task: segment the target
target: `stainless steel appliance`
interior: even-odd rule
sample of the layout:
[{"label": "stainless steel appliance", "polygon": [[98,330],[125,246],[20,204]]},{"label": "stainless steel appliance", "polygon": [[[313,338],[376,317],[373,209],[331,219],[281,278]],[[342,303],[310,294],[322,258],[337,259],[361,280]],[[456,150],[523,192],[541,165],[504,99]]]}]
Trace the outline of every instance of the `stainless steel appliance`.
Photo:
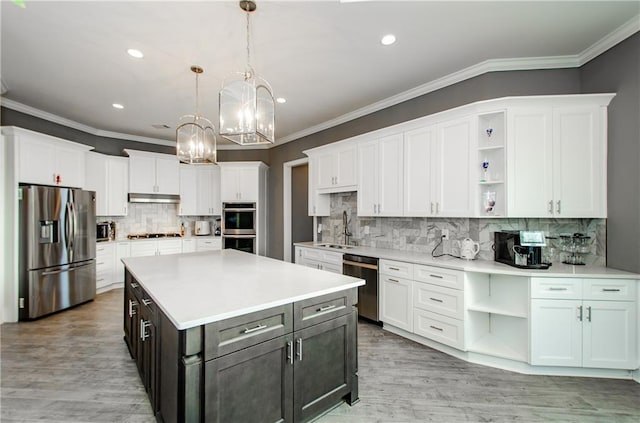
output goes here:
[{"label": "stainless steel appliance", "polygon": [[33,319],[48,314],[94,299],[96,292],[96,267],[95,192],[76,189],[40,186],[20,186],[19,194],[19,320]]},{"label": "stainless steel appliance", "polygon": [[495,248],[494,260],[514,267],[532,269],[548,269],[551,264],[542,262],[542,247],[546,245],[545,233],[541,231],[500,231],[494,233],[494,250]]},{"label": "stainless steel appliance", "polygon": [[115,240],[116,236],[116,226],[115,222],[111,221],[107,221],[103,222],[96,223],[96,239],[98,242]]},{"label": "stainless steel appliance", "polygon": [[379,319],[379,309],[378,298],[379,288],[378,283],[378,259],[370,257],[348,254],[343,254],[343,274],[366,280],[365,285],[358,287],[358,315],[377,323],[381,323]]},{"label": "stainless steel appliance", "polygon": [[221,227],[222,239],[222,247],[225,249],[230,248],[252,253],[256,253],[256,207],[255,203],[223,203]]}]

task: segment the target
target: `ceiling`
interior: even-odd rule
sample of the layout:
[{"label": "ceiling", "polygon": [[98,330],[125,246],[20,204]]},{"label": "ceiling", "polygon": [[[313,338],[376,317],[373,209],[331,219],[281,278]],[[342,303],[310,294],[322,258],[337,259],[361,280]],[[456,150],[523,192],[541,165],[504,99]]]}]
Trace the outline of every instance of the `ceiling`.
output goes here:
[{"label": "ceiling", "polygon": [[[251,61],[256,72],[272,84],[275,97],[284,97],[288,102],[276,105],[276,140],[282,143],[415,96],[484,71],[521,68],[578,66],[602,45],[607,48],[621,40],[612,35],[626,27],[627,36],[639,29],[640,1],[532,1],[469,2],[393,1],[257,1],[258,9],[251,16]],[[2,98],[5,107],[33,110],[91,129],[96,135],[125,135],[168,145],[175,139],[175,128],[180,117],[195,112],[195,77],[189,68],[196,63],[205,69],[200,78],[200,112],[217,126],[218,92],[225,76],[246,66],[246,17],[235,1],[25,1],[25,9],[8,0],[0,1],[1,26],[1,80],[7,91]],[[397,43],[384,47],[379,40],[386,33],[396,34]],[[126,54],[127,48],[138,48],[146,57],[137,60]],[[126,108],[116,111],[111,103],[122,103]]]}]

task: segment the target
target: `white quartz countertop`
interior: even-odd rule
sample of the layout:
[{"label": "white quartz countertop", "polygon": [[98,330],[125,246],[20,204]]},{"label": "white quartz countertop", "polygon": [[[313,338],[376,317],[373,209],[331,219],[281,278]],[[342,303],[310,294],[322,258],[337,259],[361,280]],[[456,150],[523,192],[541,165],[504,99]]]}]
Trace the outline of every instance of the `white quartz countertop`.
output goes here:
[{"label": "white quartz countertop", "polygon": [[364,280],[332,273],[230,249],[219,251],[214,251],[156,256],[123,258],[123,263],[155,303],[167,316],[177,328],[181,330],[269,308],[365,285]]},{"label": "white quartz countertop", "polygon": [[532,277],[570,277],[593,278],[609,278],[640,279],[640,275],[607,267],[595,266],[582,266],[568,265],[561,263],[555,263],[548,269],[544,270],[522,269],[510,266],[499,262],[483,260],[467,260],[446,256],[435,258],[427,253],[419,253],[397,250],[355,246],[351,246],[347,249],[339,249],[321,246],[327,242],[300,242],[293,245],[305,247],[318,248],[323,250],[346,254],[353,254],[411,263],[420,264],[470,272],[513,275]]},{"label": "white quartz countertop", "polygon": [[152,241],[175,240],[184,240],[207,239],[222,239],[221,235],[186,235],[179,237],[170,237],[148,238],[140,238],[130,239],[126,237],[118,238],[114,240],[102,241],[97,241],[97,245],[103,244],[125,242]]}]

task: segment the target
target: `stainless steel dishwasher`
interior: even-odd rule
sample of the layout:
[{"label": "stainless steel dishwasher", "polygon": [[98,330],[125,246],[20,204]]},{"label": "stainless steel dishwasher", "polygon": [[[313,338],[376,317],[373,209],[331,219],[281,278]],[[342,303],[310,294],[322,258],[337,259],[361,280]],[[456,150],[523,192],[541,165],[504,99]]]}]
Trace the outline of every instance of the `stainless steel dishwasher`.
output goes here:
[{"label": "stainless steel dishwasher", "polygon": [[343,274],[366,280],[366,284],[358,288],[358,315],[377,323],[380,323],[379,318],[378,291],[378,259],[370,257],[348,254],[343,254]]}]

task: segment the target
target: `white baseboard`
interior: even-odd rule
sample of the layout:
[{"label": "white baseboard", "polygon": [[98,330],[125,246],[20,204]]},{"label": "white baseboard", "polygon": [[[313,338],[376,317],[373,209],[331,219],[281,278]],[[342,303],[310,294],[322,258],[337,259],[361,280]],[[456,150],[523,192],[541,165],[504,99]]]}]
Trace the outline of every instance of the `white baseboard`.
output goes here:
[{"label": "white baseboard", "polygon": [[96,290],[96,294],[101,294],[105,292],[107,292],[114,289],[123,288],[124,286],[124,282],[116,282],[109,285],[100,288]]}]

